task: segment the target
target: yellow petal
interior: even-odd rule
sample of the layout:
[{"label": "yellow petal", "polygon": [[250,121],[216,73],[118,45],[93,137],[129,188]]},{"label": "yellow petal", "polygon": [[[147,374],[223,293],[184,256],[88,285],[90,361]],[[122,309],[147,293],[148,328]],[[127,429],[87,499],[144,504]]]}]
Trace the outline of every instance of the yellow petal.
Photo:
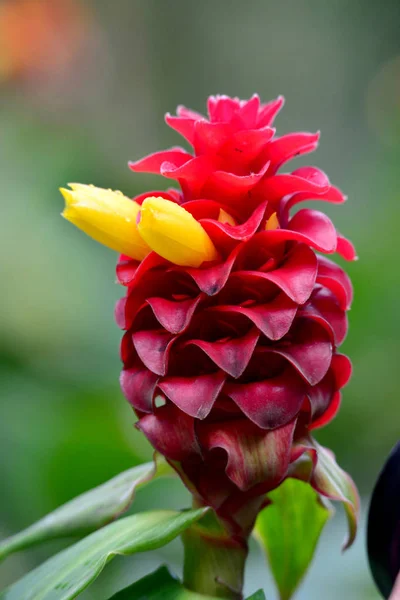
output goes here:
[{"label": "yellow petal", "polygon": [[221,223],[226,223],[232,226],[236,226],[236,224],[237,224],[235,220],[231,215],[221,208],[219,212],[218,221]]},{"label": "yellow petal", "polygon": [[151,249],[166,259],[177,265],[199,267],[203,262],[217,260],[219,255],[210,238],[201,225],[192,215],[181,206],[173,202],[160,197],[150,197],[145,199],[142,205],[140,220],[138,224],[139,233]]},{"label": "yellow petal", "polygon": [[71,190],[60,188],[66,204],[62,216],[82,230],[97,241],[110,248],[137,260],[141,260],[149,254],[151,250],[138,233],[136,219],[141,207],[118,191],[107,190],[90,185],[69,183]]},{"label": "yellow petal", "polygon": [[279,223],[276,212],[274,212],[269,218],[266,223],[265,229],[268,230],[274,230],[279,228]]}]

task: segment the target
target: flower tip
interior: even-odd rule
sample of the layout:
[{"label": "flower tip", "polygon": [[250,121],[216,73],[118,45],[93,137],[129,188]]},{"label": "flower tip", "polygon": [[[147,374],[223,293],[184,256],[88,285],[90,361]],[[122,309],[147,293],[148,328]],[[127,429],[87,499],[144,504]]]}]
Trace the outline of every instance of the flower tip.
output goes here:
[{"label": "flower tip", "polygon": [[285,105],[286,101],[285,97],[283,95],[279,95],[276,99],[275,101],[277,105],[281,108]]},{"label": "flower tip", "polygon": [[128,167],[130,170],[134,170],[135,162],[136,161],[128,161]]},{"label": "flower tip", "polygon": [[59,190],[61,193],[66,203],[71,201],[71,196],[72,192],[66,188],[60,187]]},{"label": "flower tip", "polygon": [[118,191],[100,188],[90,185],[75,183],[68,184],[71,189],[59,188],[65,200],[65,207],[62,216],[94,239],[104,245],[135,260],[142,260],[151,250],[137,232],[136,219],[140,209],[139,205]]},{"label": "flower tip", "polygon": [[276,211],[268,218],[266,222],[265,229],[268,231],[277,230],[280,226]]},{"label": "flower tip", "polygon": [[314,147],[312,148],[316,149],[318,146],[320,142],[321,136],[321,130],[317,130],[314,134],[312,134],[313,141],[314,143]]},{"label": "flower tip", "polygon": [[59,190],[61,193],[64,199],[65,205],[63,211],[61,212],[61,216],[66,219],[70,221],[71,212],[76,201],[74,197],[74,195],[73,191],[66,188],[64,188],[60,187]]},{"label": "flower tip", "polygon": [[59,190],[64,198],[65,204],[64,210],[62,211],[61,216],[74,223],[73,216],[79,217],[79,211],[77,207],[84,198],[85,191],[96,190],[95,186],[91,185],[72,183],[68,183],[69,188],[71,189],[60,187]]},{"label": "flower tip", "polygon": [[68,209],[79,202],[86,190],[89,194],[91,191],[100,190],[100,188],[95,188],[95,186],[91,185],[75,183],[67,183],[70,189],[61,187],[59,189],[65,201],[66,205],[64,210]]},{"label": "flower tip", "polygon": [[218,218],[218,222],[232,226],[236,226],[237,224],[236,220],[227,212],[224,209],[220,208]]}]

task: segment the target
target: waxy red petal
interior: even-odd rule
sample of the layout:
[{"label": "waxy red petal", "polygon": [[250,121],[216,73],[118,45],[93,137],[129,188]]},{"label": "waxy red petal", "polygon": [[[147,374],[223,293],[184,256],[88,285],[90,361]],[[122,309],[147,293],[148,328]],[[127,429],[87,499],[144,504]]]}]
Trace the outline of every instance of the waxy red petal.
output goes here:
[{"label": "waxy red petal", "polygon": [[195,125],[198,122],[196,118],[190,117],[177,116],[173,116],[168,113],[165,116],[165,120],[167,124],[181,135],[192,145],[193,145]]},{"label": "waxy red petal", "polygon": [[167,161],[163,162],[160,168],[160,174],[166,177],[178,180],[185,195],[189,199],[199,197],[206,182],[219,164],[219,160],[214,156],[202,155],[204,156],[194,157],[190,156],[190,160],[186,161],[182,164],[178,164]]},{"label": "waxy red petal", "polygon": [[[248,171],[250,165],[254,166],[254,160],[262,167],[269,160],[261,160],[260,153],[267,147],[271,146],[270,142],[275,132],[274,128],[266,127],[261,129],[243,130],[234,133],[221,150],[219,154],[223,158],[224,164],[229,164],[232,169],[237,172],[241,172]],[[253,167],[252,170],[260,171]]]},{"label": "waxy red petal", "polygon": [[258,115],[257,126],[259,127],[270,126],[273,122],[276,116],[284,105],[285,101],[284,96],[279,96],[278,98],[266,104],[262,105]]},{"label": "waxy red petal", "polygon": [[200,269],[192,268],[183,269],[195,282],[201,291],[209,296],[213,296],[220,292],[226,283],[233,267],[235,261],[240,250],[240,246],[237,246],[231,253],[225,261],[221,263]]},{"label": "waxy red petal", "polygon": [[224,389],[224,393],[232,399],[249,419],[263,429],[274,429],[282,426],[295,417],[299,411],[304,399],[306,387],[301,378],[292,369],[288,369],[283,373],[273,378],[262,381],[258,381],[250,383],[228,383]]},{"label": "waxy red petal", "polygon": [[277,229],[267,232],[269,236],[272,240],[294,240],[305,243],[319,251],[326,253],[331,253],[335,252],[337,245],[337,233],[330,219],[321,212],[309,209],[303,209],[298,212],[295,215],[290,221],[287,229]]},{"label": "waxy red petal", "polygon": [[136,409],[145,413],[151,413],[153,409],[153,398],[158,379],[158,375],[150,371],[142,364],[138,364],[129,369],[124,369],[121,373],[120,380],[121,388],[128,402]]},{"label": "waxy red petal", "polygon": [[349,382],[352,372],[352,365],[350,359],[345,355],[337,353],[333,357],[331,366],[335,376],[336,384],[339,389],[345,386]]},{"label": "waxy red petal", "polygon": [[259,337],[259,331],[254,327],[249,333],[242,337],[212,342],[196,339],[187,341],[184,345],[194,345],[198,347],[220,368],[228,374],[235,378],[240,377],[246,368],[250,360]]},{"label": "waxy red petal", "polygon": [[292,172],[292,175],[303,178],[325,189],[329,189],[330,183],[329,178],[325,172],[315,167],[309,166],[304,166],[306,167],[301,167]]},{"label": "waxy red petal", "polygon": [[232,135],[233,131],[232,125],[229,123],[217,123],[201,120],[196,122],[194,129],[194,138],[193,145],[197,156],[208,153],[213,154],[218,152],[224,145]]},{"label": "waxy red petal", "polygon": [[196,111],[189,109],[183,105],[178,105],[177,109],[177,113],[178,117],[183,118],[189,118],[195,120],[201,120],[206,118],[201,114]]},{"label": "waxy red petal", "polygon": [[198,419],[202,419],[206,418],[213,406],[225,382],[226,376],[221,370],[215,373],[204,375],[200,375],[196,377],[166,377],[160,382],[159,387],[164,394],[177,406],[183,411],[189,415]]},{"label": "waxy red petal", "polygon": [[[226,205],[220,203],[220,201],[205,199],[198,198],[198,199],[191,200],[184,202],[184,207],[196,220],[200,221],[206,219],[218,220],[220,213],[220,209],[222,209],[229,213],[230,208]],[[235,212],[236,218],[238,216]]]},{"label": "waxy red petal", "polygon": [[146,436],[155,449],[167,458],[174,461],[182,461],[193,455],[200,454],[200,449],[195,435],[194,424],[194,419],[178,409],[174,404],[167,404],[156,409],[154,414],[146,415],[139,420],[137,426]]},{"label": "waxy red petal", "polygon": [[339,305],[336,297],[330,289],[319,287],[313,293],[310,299],[301,309],[301,314],[319,323],[332,333],[332,338],[336,345],[340,345],[344,340],[347,332],[348,322],[346,313]]},{"label": "waxy red petal", "polygon": [[307,319],[302,319],[297,321],[295,330],[291,333],[291,337],[290,341],[284,340],[267,350],[280,355],[288,360],[308,383],[313,386],[320,382],[326,374],[330,366],[332,357],[332,345],[329,336],[321,326]]},{"label": "waxy red petal", "polygon": [[337,391],[335,384],[335,379],[331,368],[324,378],[316,385],[307,389],[307,395],[309,403],[310,413],[310,421],[313,422],[319,421],[326,413],[331,405]]},{"label": "waxy red petal", "polygon": [[192,159],[193,157],[183,149],[179,147],[175,147],[168,150],[157,152],[149,155],[137,161],[133,161],[129,162],[129,168],[135,172],[144,172],[157,174],[161,174],[161,167],[165,162],[173,164],[176,168],[180,167]]},{"label": "waxy red petal", "polygon": [[314,134],[300,132],[302,133],[291,133],[275,139],[270,143],[261,156],[258,157],[258,161],[270,162],[274,173],[285,163],[295,157],[314,150],[316,149],[320,135],[318,132]]},{"label": "waxy red petal", "polygon": [[209,235],[216,246],[220,248],[231,248],[235,242],[248,241],[255,234],[264,218],[266,207],[266,202],[258,206],[252,213],[248,220],[244,224],[233,226],[227,223],[222,223],[218,221],[209,219],[204,219],[200,221],[204,229]]},{"label": "waxy red petal", "polygon": [[331,290],[336,297],[340,306],[344,310],[348,310],[351,306],[353,295],[353,291],[351,282],[347,274],[336,264],[325,257],[321,256],[318,256],[318,268],[317,283],[319,283]]},{"label": "waxy red petal", "polygon": [[315,196],[317,197],[327,191],[329,184],[321,185],[312,180],[293,174],[278,174],[263,180],[258,186],[257,191],[260,197],[266,198],[272,203],[277,204],[277,202],[286,196],[299,193],[307,193],[309,198]]},{"label": "waxy red petal", "polygon": [[147,271],[161,267],[169,264],[169,262],[154,252],[151,252],[146,258],[139,262],[123,255],[122,254],[117,265],[117,278],[119,283],[126,286],[129,286],[139,281]]},{"label": "waxy red petal", "polygon": [[147,368],[160,376],[166,374],[168,361],[168,357],[171,347],[177,337],[163,330],[145,330],[133,333],[132,337],[134,346],[138,355]]},{"label": "waxy red petal", "polygon": [[303,193],[296,193],[283,198],[279,206],[279,213],[284,223],[288,220],[288,215],[291,208],[296,205],[304,201],[308,201],[312,200],[321,201],[337,204],[340,204],[345,202],[347,198],[337,187],[330,185],[325,191],[317,196],[311,198],[307,192]]},{"label": "waxy red petal", "polygon": [[202,190],[204,196],[211,195],[215,197],[225,198],[225,202],[229,205],[238,197],[242,195],[251,193],[251,190],[257,186],[264,176],[268,169],[270,163],[266,163],[257,173],[252,173],[244,175],[239,175],[225,171],[217,170],[209,174],[207,181]]},{"label": "waxy red petal", "polygon": [[253,305],[250,307],[246,307],[231,305],[222,305],[213,307],[208,310],[228,314],[232,313],[241,314],[245,316],[267,337],[272,340],[280,340],[289,330],[297,313],[297,304],[281,292],[275,299],[270,302],[265,304]]},{"label": "waxy red petal", "polygon": [[[262,279],[267,280],[274,284],[294,301],[298,304],[303,304],[310,296],[314,287],[317,270],[317,259],[315,253],[305,245],[299,244],[292,251],[282,265],[278,268],[269,272],[251,271],[238,271],[232,273],[232,278],[239,278],[244,281],[256,284],[257,279]],[[266,237],[269,232],[265,232],[257,235]]]},{"label": "waxy red petal", "polygon": [[121,330],[127,329],[125,313],[125,309],[127,301],[127,297],[124,297],[117,300],[115,307],[114,314],[117,325]]},{"label": "waxy red petal", "polygon": [[239,130],[241,128],[249,130],[256,126],[257,118],[260,107],[260,99],[258,94],[254,94],[249,100],[245,101],[239,101],[239,108],[233,116],[232,120],[232,124],[236,126]]},{"label": "waxy red petal", "polygon": [[345,259],[351,261],[356,260],[357,256],[355,248],[353,244],[349,240],[342,236],[338,234],[337,237],[337,252]]},{"label": "waxy red petal", "polygon": [[201,301],[202,295],[200,294],[195,298],[191,298],[178,301],[157,297],[149,297],[146,301],[151,307],[155,316],[162,327],[171,333],[176,334],[183,332],[188,326],[196,308]]},{"label": "waxy red petal", "polygon": [[335,417],[340,407],[342,398],[341,392],[336,391],[331,398],[330,402],[324,413],[318,417],[310,423],[308,429],[311,431],[323,427],[332,421]]},{"label": "waxy red petal", "polygon": [[203,424],[197,428],[200,444],[209,450],[220,448],[226,451],[227,457],[226,473],[240,490],[246,490],[260,483],[267,481],[273,489],[285,476],[289,462],[291,442],[295,426],[295,421],[274,431],[267,432],[260,429],[250,422],[243,419],[213,424]]},{"label": "waxy red petal", "polygon": [[238,98],[232,98],[228,96],[224,95],[218,95],[214,96],[209,96],[207,104],[209,118],[211,122],[226,122],[231,120],[236,112],[240,107],[240,102]]},{"label": "waxy red petal", "polygon": [[340,405],[341,397],[339,390],[347,384],[350,378],[352,370],[351,362],[345,355],[339,354],[334,354],[332,358],[330,370],[321,382],[308,390],[308,396],[310,403],[312,423],[309,425],[309,429],[315,429],[324,426],[334,418]]}]

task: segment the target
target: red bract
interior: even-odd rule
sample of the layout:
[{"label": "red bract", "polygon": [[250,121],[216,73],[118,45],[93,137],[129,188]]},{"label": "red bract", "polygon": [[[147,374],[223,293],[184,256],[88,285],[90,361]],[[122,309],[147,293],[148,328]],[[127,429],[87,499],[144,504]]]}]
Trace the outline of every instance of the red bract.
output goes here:
[{"label": "red bract", "polygon": [[[288,160],[317,148],[318,134],[298,133],[277,137],[271,123],[284,103],[282,97],[263,106],[257,95],[246,101],[219,95],[208,100],[209,119],[180,106],[176,117],[167,115],[166,121],[193,146],[193,155],[180,147],[156,153],[129,165],[133,171],[156,173],[178,181],[182,190],[149,192],[135,199],[139,204],[148,196],[160,196],[180,204],[200,222],[219,251],[222,260],[195,268],[178,267],[152,252],[140,263],[122,255],[117,268],[118,281],[127,287],[127,295],[117,305],[117,322],[126,331],[122,343],[122,390],[139,417],[138,426],[151,442],[176,468],[199,503],[211,505],[239,536],[248,533],[265,495],[293,471],[305,447],[302,441],[310,430],[326,425],[335,415],[340,405],[341,389],[351,376],[350,360],[336,351],[347,333],[347,314],[352,298],[352,286],[346,273],[329,259],[316,253],[331,254],[337,252],[350,261],[355,258],[354,248],[336,230],[329,218],[318,210],[302,209],[292,212],[304,199],[341,203],[346,199],[338,188],[331,185],[327,176],[315,167],[303,167],[290,173],[277,173]],[[232,216],[234,225],[221,221],[220,209]],[[309,472],[309,480],[317,490],[316,476]],[[315,471],[318,452],[312,448]]]}]

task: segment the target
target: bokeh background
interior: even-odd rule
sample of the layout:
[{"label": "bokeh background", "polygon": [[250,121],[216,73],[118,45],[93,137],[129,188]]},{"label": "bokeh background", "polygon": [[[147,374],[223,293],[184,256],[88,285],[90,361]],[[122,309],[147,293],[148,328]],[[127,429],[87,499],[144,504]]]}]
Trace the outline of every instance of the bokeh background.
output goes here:
[{"label": "bokeh background", "polygon": [[[359,0],[263,0],[243,1],[149,0],[1,0],[0,5],[0,279],[1,283],[0,306],[0,535],[6,537],[81,492],[150,457],[150,449],[133,427],[133,416],[118,387],[120,334],[113,320],[113,304],[123,292],[114,282],[115,255],[78,232],[60,217],[63,203],[57,188],[72,180],[118,189],[129,195],[168,186],[162,179],[130,173],[126,161],[181,142],[163,122],[163,115],[181,103],[202,112],[209,94],[222,93],[248,98],[257,91],[265,101],[283,93],[288,103],[276,122],[280,134],[293,130],[323,130],[320,150],[305,161],[320,167],[350,196],[346,206],[327,209],[340,230],[354,240],[361,260],[347,267],[355,285],[355,302],[350,315],[351,329],[344,348],[354,361],[354,376],[345,393],[342,411],[333,424],[317,434],[320,441],[334,450],[341,465],[352,473],[361,491],[365,511],[379,469],[399,434],[399,382],[398,252],[400,129],[400,2],[391,0],[382,3]],[[325,532],[310,573],[297,596],[298,600],[367,600],[378,599],[368,571],[363,526],[355,547],[343,556],[339,550],[346,526],[340,512]],[[166,561],[179,571],[180,547],[178,542],[162,552],[114,561],[92,590],[81,597],[100,600]],[[164,505],[186,507],[189,498],[179,482],[161,482],[139,493],[134,511]],[[11,557],[0,567],[0,585],[6,585],[64,545],[60,542]],[[260,553],[252,546],[253,559],[248,574],[248,592],[264,586],[269,600],[277,597]]]}]

